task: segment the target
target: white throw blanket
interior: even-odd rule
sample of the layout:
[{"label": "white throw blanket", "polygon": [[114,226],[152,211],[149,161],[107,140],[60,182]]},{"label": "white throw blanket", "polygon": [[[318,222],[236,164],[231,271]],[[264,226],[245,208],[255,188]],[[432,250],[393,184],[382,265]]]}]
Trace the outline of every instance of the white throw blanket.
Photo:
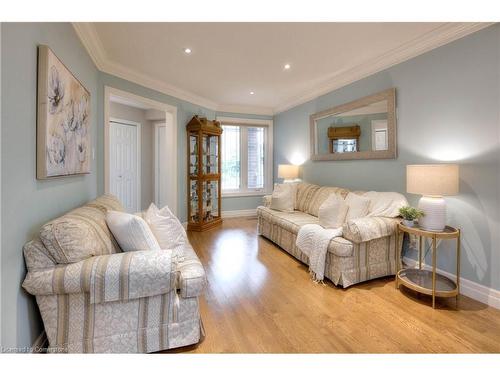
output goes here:
[{"label": "white throw blanket", "polygon": [[296,245],[302,252],[308,256],[309,260],[309,270],[312,277],[315,282],[321,282],[324,277],[325,265],[327,250],[331,239],[342,236],[342,227],[335,229],[326,229],[319,225],[315,224],[306,224],[300,228],[297,236]]}]

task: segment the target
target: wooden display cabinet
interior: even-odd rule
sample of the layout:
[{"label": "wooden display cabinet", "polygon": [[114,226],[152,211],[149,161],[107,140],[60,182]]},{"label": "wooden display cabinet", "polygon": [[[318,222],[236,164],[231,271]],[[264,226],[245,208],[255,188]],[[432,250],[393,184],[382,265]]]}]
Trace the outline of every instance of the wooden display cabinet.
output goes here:
[{"label": "wooden display cabinet", "polygon": [[361,133],[360,126],[356,124],[352,124],[348,126],[336,127],[328,127],[329,149],[329,153],[350,152],[359,152],[359,140]]},{"label": "wooden display cabinet", "polygon": [[188,226],[188,230],[201,231],[211,228],[222,223],[221,212],[221,169],[220,146],[222,127],[218,121],[212,121],[195,115],[186,126],[187,136],[187,150],[188,154],[187,163],[187,169],[188,173],[187,180]]}]

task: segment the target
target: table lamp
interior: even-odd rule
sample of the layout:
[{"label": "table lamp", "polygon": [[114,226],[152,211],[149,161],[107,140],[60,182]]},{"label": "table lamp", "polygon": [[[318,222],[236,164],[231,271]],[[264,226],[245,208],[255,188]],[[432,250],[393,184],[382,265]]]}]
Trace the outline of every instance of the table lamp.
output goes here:
[{"label": "table lamp", "polygon": [[459,186],[459,167],[455,164],[429,164],[427,165],[407,165],[407,192],[413,194],[419,194],[423,195],[418,204],[418,208],[424,212],[424,216],[419,219],[419,225],[422,229],[432,231],[441,231],[445,228],[446,222],[446,203],[443,196],[448,195],[454,195],[458,194]]},{"label": "table lamp", "polygon": [[293,182],[297,180],[299,175],[299,167],[298,165],[286,164],[281,164],[279,165],[278,166],[278,178],[283,178],[285,183]]}]

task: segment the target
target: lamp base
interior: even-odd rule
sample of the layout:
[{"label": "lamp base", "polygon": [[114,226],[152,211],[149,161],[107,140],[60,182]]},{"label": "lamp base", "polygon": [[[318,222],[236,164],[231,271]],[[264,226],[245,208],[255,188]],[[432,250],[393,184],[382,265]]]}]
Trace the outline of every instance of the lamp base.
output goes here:
[{"label": "lamp base", "polygon": [[443,197],[439,197],[423,196],[420,200],[418,206],[424,213],[423,217],[419,218],[418,222],[420,227],[425,230],[432,231],[441,231],[445,229],[446,223],[446,203]]}]

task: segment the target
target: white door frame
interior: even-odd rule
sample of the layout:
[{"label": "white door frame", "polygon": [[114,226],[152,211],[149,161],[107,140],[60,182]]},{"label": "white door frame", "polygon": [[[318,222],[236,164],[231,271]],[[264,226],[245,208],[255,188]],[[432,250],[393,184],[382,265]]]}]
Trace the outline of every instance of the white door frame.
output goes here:
[{"label": "white door frame", "polygon": [[140,96],[121,90],[109,86],[105,86],[104,105],[104,191],[109,194],[109,104],[112,95],[130,99],[144,104],[153,109],[163,111],[170,114],[172,121],[168,121],[167,115],[165,115],[166,132],[166,136],[174,140],[171,147],[167,152],[168,156],[166,162],[167,169],[171,171],[167,186],[167,199],[168,205],[174,214],[179,213],[178,200],[178,182],[177,143],[177,107]]},{"label": "white door frame", "polygon": [[166,129],[166,124],[163,122],[156,122],[152,125],[154,125],[154,153],[154,194],[155,204],[159,207],[160,198],[159,181],[159,176],[160,172],[159,169],[161,166],[158,159],[159,153],[158,147],[159,127],[165,127]]},{"label": "white door frame", "polygon": [[[137,131],[136,146],[137,150],[136,159],[136,169],[137,173],[136,184],[136,203],[137,211],[143,210],[142,209],[141,181],[141,166],[142,162],[141,155],[141,141],[142,143],[141,137],[142,127],[141,123],[128,120],[125,120],[113,117],[109,117],[109,122],[112,122],[124,125],[135,126]],[[109,169],[109,163],[108,166]]]}]

